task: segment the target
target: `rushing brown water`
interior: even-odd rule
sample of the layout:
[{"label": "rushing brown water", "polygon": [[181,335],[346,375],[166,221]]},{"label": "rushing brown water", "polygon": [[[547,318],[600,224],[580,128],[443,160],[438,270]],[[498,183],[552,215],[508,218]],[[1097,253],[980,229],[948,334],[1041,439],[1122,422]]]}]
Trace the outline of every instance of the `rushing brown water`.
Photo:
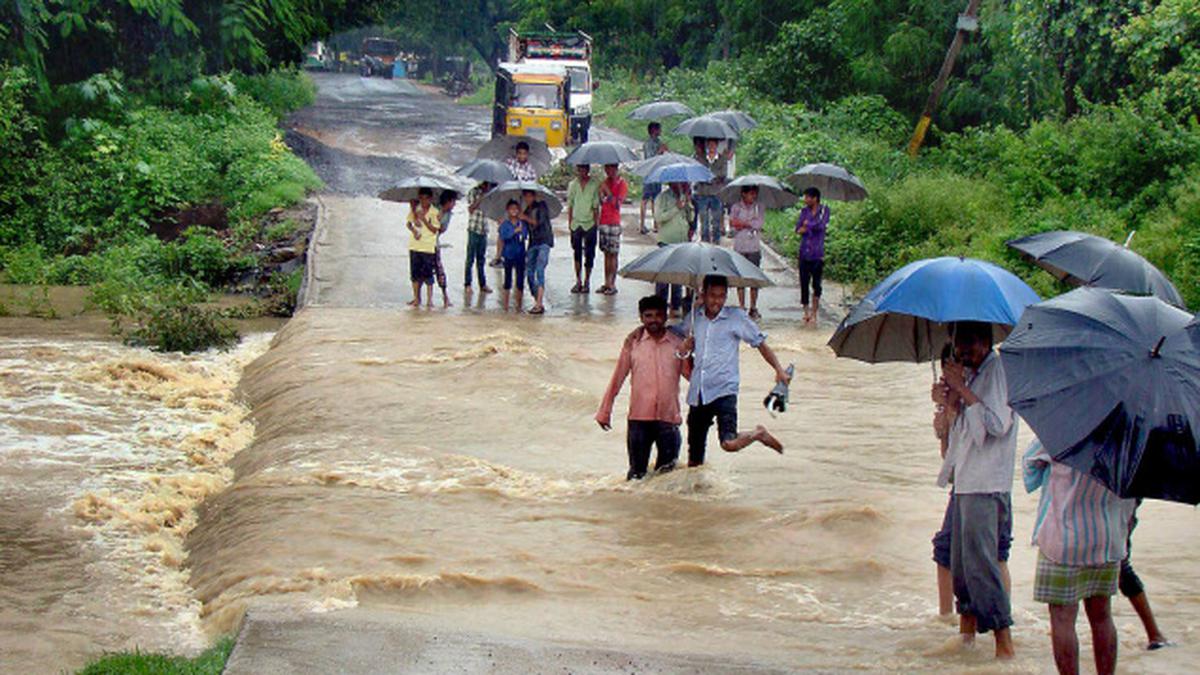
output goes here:
[{"label": "rushing brown water", "polygon": [[189,652],[207,643],[198,619],[200,609],[188,583],[182,539],[195,524],[194,504],[222,489],[233,476],[224,463],[253,439],[253,428],[233,394],[242,366],[266,350],[270,335],[249,336],[234,352],[186,357],[160,355],[104,341],[9,338],[0,343],[0,668],[4,672],[57,672],[103,650],[142,648]]}]

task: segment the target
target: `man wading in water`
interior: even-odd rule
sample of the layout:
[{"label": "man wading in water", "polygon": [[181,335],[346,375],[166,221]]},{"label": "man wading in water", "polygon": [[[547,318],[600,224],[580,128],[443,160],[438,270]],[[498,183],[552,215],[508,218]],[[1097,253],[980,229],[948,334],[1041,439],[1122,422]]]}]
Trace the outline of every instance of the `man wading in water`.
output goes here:
[{"label": "man wading in water", "polygon": [[716,418],[721,448],[727,452],[736,452],[755,442],[760,442],[782,454],[783,445],[760,424],[753,432],[739,433],[737,429],[737,396],[740,382],[739,367],[739,347],[741,342],[746,342],[759,351],[763,358],[776,372],[776,382],[787,383],[791,379],[766,342],[767,337],[741,308],[725,307],[728,291],[728,282],[725,276],[710,275],[704,278],[700,307],[692,312],[693,336],[687,338],[681,346],[682,353],[692,352],[692,375],[687,399],[690,407],[687,419],[689,466],[698,466],[704,463],[708,431]]},{"label": "man wading in water", "polygon": [[667,301],[658,295],[650,295],[639,300],[639,311],[642,327],[634,331],[625,341],[615,370],[595,418],[600,427],[606,431],[610,430],[614,401],[626,378],[631,375],[631,387],[628,417],[627,445],[629,460],[628,480],[640,479],[647,475],[651,446],[657,446],[656,473],[673,469],[681,447],[679,396],[680,377],[690,377],[691,365],[690,360],[677,358],[676,353],[683,343],[682,338],[666,329]]}]

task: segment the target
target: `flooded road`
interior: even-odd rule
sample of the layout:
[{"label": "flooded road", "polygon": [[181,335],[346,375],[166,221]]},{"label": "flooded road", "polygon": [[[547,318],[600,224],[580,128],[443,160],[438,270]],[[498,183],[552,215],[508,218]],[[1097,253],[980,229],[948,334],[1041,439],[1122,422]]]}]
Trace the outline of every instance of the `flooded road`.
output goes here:
[{"label": "flooded road", "polygon": [[[330,162],[322,170],[336,190],[322,197],[327,211],[318,239],[308,305],[277,335],[270,351],[248,368],[243,384],[257,424],[256,442],[234,458],[231,489],[208,501],[187,543],[194,587],[206,627],[213,635],[231,629],[245,608],[258,604],[324,612],[355,606],[388,608],[479,631],[640,650],[746,656],[789,669],[991,671],[990,649],[953,650],[954,629],[938,622],[928,540],[939,524],[946,494],[932,485],[939,464],[929,425],[928,368],[837,361],[824,345],[829,331],[800,329],[796,293],[781,267],[772,270],[785,285],[764,292],[765,327],[782,358],[798,366],[794,409],[774,420],[757,403],[770,387],[770,372],[752,351],[743,355],[742,424],[766,423],[788,446],[782,458],[758,447],[734,456],[716,452],[707,467],[626,484],[623,425],[606,434],[591,420],[645,284],[624,281],[616,298],[570,296],[570,265],[562,222],[550,267],[549,317],[503,314],[494,295],[465,299],[460,288],[465,209],[459,208],[443,250],[455,308],[410,310],[402,207],[369,197],[414,167],[438,173],[465,161],[486,137],[486,110],[457,108],[441,99],[350,77],[325,77],[320,102],[301,117],[307,134],[327,145],[323,157],[355,157],[353,177]],[[1200,551],[1192,508],[1150,503],[1137,535],[1135,556],[1166,626],[1185,646],[1164,654],[1146,655],[1130,608],[1117,606],[1124,666],[1134,671],[1179,669],[1197,654],[1191,643],[1200,618],[1199,573],[1186,552]],[[1005,670],[1040,673],[1051,667],[1045,610],[1030,601],[1035,551],[1026,545],[1036,498],[1017,494],[1013,569],[1019,658]],[[622,263],[650,247],[649,240],[634,234],[623,241]],[[343,117],[355,96],[363,100],[352,126]]]},{"label": "flooded road", "polygon": [[[764,327],[782,361],[797,365],[792,408],[774,419],[758,404],[771,386],[771,372],[753,351],[743,352],[741,424],[767,424],[788,447],[782,457],[757,446],[731,456],[710,445],[708,466],[627,484],[623,422],[606,434],[591,421],[646,283],[621,281],[617,297],[571,296],[569,250],[562,221],[549,270],[548,317],[505,314],[494,295],[466,299],[461,290],[465,208],[459,207],[443,250],[454,308],[410,310],[404,208],[370,196],[413,171],[449,173],[487,137],[487,110],[460,107],[400,83],[323,74],[317,104],[294,117],[288,139],[327,180],[306,305],[270,342],[249,340],[234,353],[170,360],[99,342],[46,345],[10,340],[4,342],[3,498],[0,536],[0,648],[6,672],[54,672],[99,649],[132,646],[185,651],[234,628],[248,606],[330,613],[353,607],[401,611],[410,619],[482,633],[621,649],[737,657],[794,670],[1050,672],[1046,609],[1031,602],[1035,551],[1027,545],[1036,498],[1015,491],[1014,598],[1018,660],[997,669],[988,649],[954,650],[954,628],[938,621],[929,539],[940,523],[947,495],[933,485],[939,462],[929,423],[928,366],[873,366],[835,359],[825,344],[832,326],[802,329],[796,291],[782,266],[767,266],[782,286],[763,292]],[[1172,673],[1191,670],[1200,628],[1200,537],[1193,508],[1148,502],[1135,538],[1134,559],[1166,632],[1182,646],[1149,654],[1129,605],[1115,601],[1123,671]],[[40,510],[10,507],[38,483],[62,490]],[[632,234],[622,244],[622,264],[650,247],[649,239]],[[187,505],[207,496],[194,519]],[[616,402],[620,420],[628,390]]]}]

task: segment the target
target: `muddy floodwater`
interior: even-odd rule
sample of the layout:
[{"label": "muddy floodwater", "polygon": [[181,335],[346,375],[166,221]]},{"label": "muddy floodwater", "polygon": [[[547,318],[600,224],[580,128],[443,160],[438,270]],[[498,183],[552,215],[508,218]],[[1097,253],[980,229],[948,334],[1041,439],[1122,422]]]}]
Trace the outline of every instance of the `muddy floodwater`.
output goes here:
[{"label": "muddy floodwater", "polygon": [[[930,427],[929,366],[864,364],[835,358],[826,346],[837,306],[817,329],[800,327],[797,291],[779,261],[767,264],[780,286],[763,292],[764,328],[782,361],[796,365],[792,407],[774,418],[760,406],[773,378],[755,351],[742,351],[741,424],[765,424],[787,445],[782,457],[757,445],[731,455],[710,444],[708,466],[626,483],[623,415],[629,390],[618,398],[613,432],[602,432],[592,420],[645,284],[623,281],[618,297],[569,295],[569,251],[561,222],[551,264],[547,317],[500,312],[496,295],[467,297],[461,290],[465,211],[460,205],[443,250],[454,308],[410,310],[403,208],[370,196],[410,170],[444,172],[466,159],[486,135],[487,109],[462,108],[399,82],[328,75],[316,105],[295,117],[289,138],[327,180],[306,307],[274,336],[251,337],[232,353],[163,358],[101,341],[6,339],[0,347],[4,407],[0,411],[0,653],[7,672],[57,672],[101,650],[134,646],[188,652],[235,628],[247,608],[270,607],[325,614],[355,607],[391,610],[477,632],[621,649],[737,657],[794,670],[1049,672],[1052,668],[1045,608],[1031,601],[1036,552],[1028,543],[1037,497],[1014,491],[1013,595],[1017,660],[997,667],[986,637],[974,651],[955,648],[956,628],[939,621],[929,540],[941,521],[947,493],[933,485],[940,461]],[[1164,628],[1180,646],[1148,654],[1137,618],[1124,600],[1114,602],[1124,672],[1189,672],[1200,653],[1200,535],[1194,508],[1147,502],[1134,541],[1134,560]],[[636,232],[623,240],[623,264],[652,244]]]}]

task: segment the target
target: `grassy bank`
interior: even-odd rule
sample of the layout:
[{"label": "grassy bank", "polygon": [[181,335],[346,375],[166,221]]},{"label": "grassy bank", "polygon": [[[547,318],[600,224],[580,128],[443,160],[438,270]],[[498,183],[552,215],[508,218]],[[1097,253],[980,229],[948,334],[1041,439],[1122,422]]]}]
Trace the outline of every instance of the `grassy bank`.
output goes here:
[{"label": "grassy bank", "polygon": [[[184,90],[152,98],[127,92],[118,73],[107,73],[47,92],[37,91],[22,68],[0,67],[0,189],[0,268],[6,283],[35,285],[64,284],[92,285],[92,302],[112,316],[115,328],[129,341],[162,349],[191,349],[226,345],[236,337],[218,315],[203,306],[212,290],[225,288],[261,267],[260,253],[272,241],[287,236],[280,223],[263,220],[268,213],[297,203],[321,183],[309,167],[286,147],[276,126],[283,115],[314,100],[315,87],[307,76],[291,70],[265,74],[197,78]],[[286,288],[287,279],[265,284]]]},{"label": "grassy bank", "polygon": [[[654,99],[680,100],[699,112],[728,108],[746,110],[761,123],[738,144],[738,172],[783,176],[809,162],[830,161],[848,167],[865,181],[872,198],[860,203],[830,203],[834,214],[827,242],[827,276],[863,288],[910,261],[937,255],[967,255],[995,261],[1019,273],[1044,296],[1057,290],[1051,277],[1020,261],[1003,243],[1011,238],[1054,229],[1081,230],[1123,242],[1130,231],[1138,231],[1131,246],[1171,276],[1191,306],[1200,305],[1200,127],[1184,124],[1148,102],[1092,106],[1068,121],[1045,119],[1018,131],[1002,127],[972,128],[959,133],[933,132],[931,145],[915,161],[902,152],[912,123],[878,96],[852,96],[830,101],[819,107],[779,103],[754,94],[730,63],[714,62],[705,70],[676,70],[659,79],[641,80],[625,72],[609,73],[596,95],[599,122],[636,138],[645,138],[645,123],[627,119],[630,109]],[[791,231],[795,210],[769,215],[766,236],[785,254],[794,255],[799,241]],[[673,151],[689,154],[690,140],[666,133],[666,139]]]},{"label": "grassy bank", "polygon": [[233,637],[224,637],[213,646],[194,658],[187,658],[137,652],[109,654],[93,662],[79,671],[77,675],[218,675],[222,672],[232,650],[235,642]]}]

